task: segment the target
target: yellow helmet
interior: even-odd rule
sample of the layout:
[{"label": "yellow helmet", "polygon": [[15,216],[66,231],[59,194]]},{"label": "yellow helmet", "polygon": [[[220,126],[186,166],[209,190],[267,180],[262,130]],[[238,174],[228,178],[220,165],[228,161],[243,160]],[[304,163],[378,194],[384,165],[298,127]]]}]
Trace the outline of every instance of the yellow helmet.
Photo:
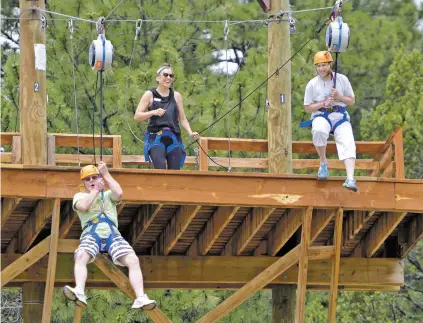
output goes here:
[{"label": "yellow helmet", "polygon": [[316,53],[314,57],[314,65],[321,63],[328,63],[333,62],[333,59],[331,53],[328,51],[320,51]]},{"label": "yellow helmet", "polygon": [[81,180],[82,180],[91,175],[99,175],[99,171],[98,168],[93,165],[88,165],[84,167],[83,167],[80,172],[80,176]]}]

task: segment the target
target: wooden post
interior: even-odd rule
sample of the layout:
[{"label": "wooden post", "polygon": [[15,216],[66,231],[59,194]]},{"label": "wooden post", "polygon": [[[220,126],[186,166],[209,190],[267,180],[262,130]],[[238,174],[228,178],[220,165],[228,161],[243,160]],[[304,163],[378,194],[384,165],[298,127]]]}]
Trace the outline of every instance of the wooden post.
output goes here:
[{"label": "wooden post", "polygon": [[208,139],[204,138],[200,138],[199,143],[199,145],[202,147],[199,147],[199,170],[204,171],[208,171],[208,158],[206,154],[208,154]]},{"label": "wooden post", "polygon": [[[292,173],[292,142],[291,109],[291,62],[288,62],[281,70],[269,79],[268,86],[268,97],[270,105],[268,116],[268,149],[269,173]],[[289,24],[286,20],[279,22],[270,22],[268,28],[268,76],[272,74],[286,62],[291,57]],[[288,0],[271,0],[270,10],[270,14],[277,14],[282,10],[286,11],[290,10]],[[286,19],[286,15],[282,18]]]},{"label": "wooden post", "polygon": [[42,323],[49,323],[51,320],[51,314],[53,299],[54,287],[56,270],[57,258],[57,253],[59,236],[60,214],[60,199],[55,199],[55,202],[52,217],[51,230],[49,252],[48,268],[47,271],[46,285],[44,297]]},{"label": "wooden post", "polygon": [[44,299],[44,295],[45,283],[35,282],[31,282],[22,284],[22,288],[23,294],[22,293],[23,309],[23,323],[38,323],[42,321],[42,312]]},{"label": "wooden post", "polygon": [[[269,173],[292,173],[292,139],[291,116],[291,64],[289,61],[279,72],[269,79],[268,86],[268,97],[270,105],[268,115],[268,165]],[[268,25],[268,76],[272,74],[289,59],[291,55],[290,42],[289,23],[284,22],[277,23],[273,22]],[[295,286],[284,285],[280,285],[272,289],[273,309],[273,322],[294,322],[296,291]],[[289,0],[272,0],[268,1],[258,1],[264,10],[271,14],[276,14],[282,10],[289,10]],[[283,316],[283,320],[279,319]]]},{"label": "wooden post", "polygon": [[284,323],[292,323],[295,312],[295,305],[296,285],[279,285],[279,286],[272,288],[272,318],[273,322]]},{"label": "wooden post", "polygon": [[395,177],[398,179],[405,179],[404,160],[403,138],[403,135],[402,130],[400,127],[396,133],[393,141],[395,148]]},{"label": "wooden post", "polygon": [[20,0],[20,66],[20,129],[22,145],[22,163],[32,165],[47,165],[47,128],[46,105],[46,92],[45,88],[46,82],[45,59],[46,55],[45,44],[45,28],[41,29],[42,25],[40,17],[45,17],[39,12],[30,10],[32,5],[45,10],[45,0],[32,1],[24,0]]}]

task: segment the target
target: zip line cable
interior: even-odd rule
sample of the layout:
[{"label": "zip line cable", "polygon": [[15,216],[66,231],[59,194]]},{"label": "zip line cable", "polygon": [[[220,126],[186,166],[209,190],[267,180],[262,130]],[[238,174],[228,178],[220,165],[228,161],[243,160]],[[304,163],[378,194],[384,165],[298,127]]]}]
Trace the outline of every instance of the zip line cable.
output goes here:
[{"label": "zip line cable", "polygon": [[[279,67],[259,85],[254,89],[245,97],[238,103],[229,110],[222,116],[213,121],[211,124],[199,132],[200,135],[202,133],[218,122],[231,112],[241,104],[256,91],[269,81],[268,80],[276,74],[290,61],[312,40],[317,36],[326,25],[327,23],[327,19],[325,19],[324,23],[314,32],[313,36],[302,45],[286,62]],[[194,142],[191,143],[191,144],[186,147],[189,148]],[[336,4],[335,5],[330,8],[335,8]],[[198,145],[198,141],[194,141],[197,143]]]},{"label": "zip line cable", "polygon": [[73,38],[74,26],[72,18],[71,20],[70,18],[69,23],[70,38],[71,46],[72,68],[73,87],[74,93],[74,102],[75,114],[76,122],[77,142],[78,160],[78,164],[79,168],[81,166],[80,157],[80,151],[79,130],[79,122],[78,113],[77,96],[76,87],[75,70],[74,49]]},{"label": "zip line cable", "polygon": [[121,0],[112,10],[106,17],[104,20],[104,21],[108,21],[107,20],[113,13],[122,3],[124,0]]}]

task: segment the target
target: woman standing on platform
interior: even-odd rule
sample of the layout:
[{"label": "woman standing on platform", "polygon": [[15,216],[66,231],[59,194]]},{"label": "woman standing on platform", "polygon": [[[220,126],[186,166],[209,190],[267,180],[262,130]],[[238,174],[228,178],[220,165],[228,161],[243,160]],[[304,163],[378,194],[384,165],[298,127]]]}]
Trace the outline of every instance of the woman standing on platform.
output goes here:
[{"label": "woman standing on platform", "polygon": [[180,126],[186,130],[190,137],[194,140],[199,140],[199,134],[192,131],[185,114],[181,94],[173,90],[172,86],[174,81],[175,76],[170,65],[164,64],[156,71],[156,77],[157,87],[145,92],[140,101],[134,116],[134,119],[139,122],[148,120],[147,130],[145,134],[144,145],[144,153],[146,161],[151,159],[155,169],[170,169],[179,169],[183,166],[186,155],[183,143],[182,142]]}]

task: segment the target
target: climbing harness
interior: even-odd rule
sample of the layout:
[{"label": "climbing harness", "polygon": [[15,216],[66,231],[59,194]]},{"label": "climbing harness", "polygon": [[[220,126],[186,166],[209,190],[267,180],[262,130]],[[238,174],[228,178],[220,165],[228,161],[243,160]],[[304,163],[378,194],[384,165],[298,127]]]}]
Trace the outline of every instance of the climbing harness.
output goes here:
[{"label": "climbing harness", "polygon": [[[314,115],[311,119],[301,122],[300,123],[300,128],[302,128],[311,127],[312,125],[313,120],[319,117],[323,117],[329,124],[331,128],[330,134],[334,134],[336,128],[345,122],[350,122],[349,117],[346,111],[346,108],[342,106],[334,106],[330,108],[324,108],[317,110],[322,113]],[[330,113],[332,113],[335,112],[343,114],[343,115],[342,119],[341,119],[334,124],[332,122],[329,118]]]},{"label": "climbing harness", "polygon": [[[108,252],[111,245],[114,237],[119,234],[116,233],[117,229],[116,225],[102,210],[97,217],[87,222],[83,229],[83,231],[90,227],[92,228],[82,236],[81,239],[86,235],[91,235],[95,239],[98,246],[100,252]],[[96,232],[97,226],[101,223],[108,223],[111,232],[107,238],[101,238]]]},{"label": "climbing harness", "polygon": [[[165,154],[169,154],[172,150],[179,147],[182,151],[180,166],[182,168],[184,164],[186,157],[186,153],[185,148],[182,142],[179,142],[176,136],[170,128],[166,127],[157,132],[150,132],[146,131],[144,138],[144,153],[145,161],[151,162],[149,154],[150,150],[154,147],[158,147],[167,152]],[[167,137],[171,138],[172,142],[167,148],[161,140],[162,137]]]}]

